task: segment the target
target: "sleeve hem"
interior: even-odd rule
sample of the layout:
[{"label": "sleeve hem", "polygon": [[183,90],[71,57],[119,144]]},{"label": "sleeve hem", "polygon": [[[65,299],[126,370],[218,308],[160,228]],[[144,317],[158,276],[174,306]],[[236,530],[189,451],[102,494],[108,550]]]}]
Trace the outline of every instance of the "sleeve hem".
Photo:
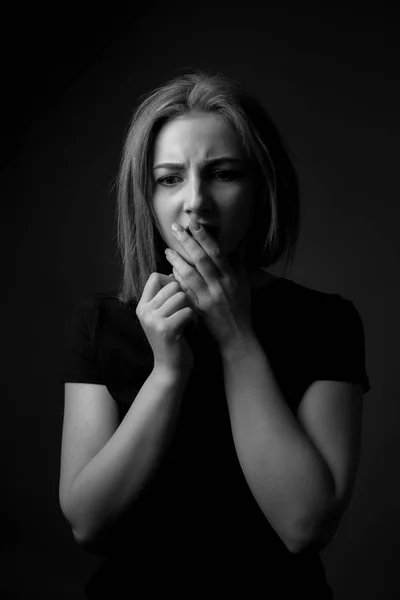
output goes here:
[{"label": "sleeve hem", "polygon": [[60,379],[61,384],[62,383],[90,383],[102,385],[106,385],[106,382],[105,382],[101,380],[95,380],[94,378],[86,377],[80,377],[74,376],[72,377],[65,377]]}]

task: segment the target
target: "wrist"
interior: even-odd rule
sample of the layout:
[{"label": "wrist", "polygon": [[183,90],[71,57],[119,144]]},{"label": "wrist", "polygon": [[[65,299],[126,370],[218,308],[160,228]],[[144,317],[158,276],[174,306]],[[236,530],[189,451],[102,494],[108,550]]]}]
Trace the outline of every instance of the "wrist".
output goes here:
[{"label": "wrist", "polygon": [[155,363],[154,365],[152,374],[156,378],[161,382],[166,385],[171,385],[186,384],[189,378],[191,373],[191,369],[186,368],[176,369],[160,364]]},{"label": "wrist", "polygon": [[251,329],[246,329],[238,332],[228,340],[223,343],[220,347],[221,356],[224,363],[234,363],[242,360],[244,356],[247,356],[254,348],[258,346],[258,340],[253,330]]}]

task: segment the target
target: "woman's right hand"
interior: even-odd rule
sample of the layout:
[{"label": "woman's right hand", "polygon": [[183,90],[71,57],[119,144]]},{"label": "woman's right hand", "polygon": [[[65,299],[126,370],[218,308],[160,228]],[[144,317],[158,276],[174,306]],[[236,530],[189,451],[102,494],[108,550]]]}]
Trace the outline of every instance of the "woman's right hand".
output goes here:
[{"label": "woman's right hand", "polygon": [[192,320],[197,324],[198,315],[190,308],[185,294],[176,280],[171,276],[153,272],[147,281],[136,309],[136,314],[151,346],[154,356],[154,367],[164,369],[175,374],[189,373],[192,369],[194,361],[192,350],[183,336],[183,330]]}]

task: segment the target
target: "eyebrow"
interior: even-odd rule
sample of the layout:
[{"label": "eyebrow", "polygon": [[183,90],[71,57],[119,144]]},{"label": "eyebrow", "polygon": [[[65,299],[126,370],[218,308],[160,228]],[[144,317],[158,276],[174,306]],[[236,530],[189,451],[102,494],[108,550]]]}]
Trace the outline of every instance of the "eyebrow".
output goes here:
[{"label": "eyebrow", "polygon": [[[204,165],[212,165],[229,162],[234,163],[241,163],[242,161],[241,159],[234,157],[217,157],[219,158],[209,159],[204,161]],[[162,163],[157,165],[152,169],[155,170],[161,168],[169,168],[184,169],[185,165],[182,163],[175,163],[169,162],[167,163]]]}]

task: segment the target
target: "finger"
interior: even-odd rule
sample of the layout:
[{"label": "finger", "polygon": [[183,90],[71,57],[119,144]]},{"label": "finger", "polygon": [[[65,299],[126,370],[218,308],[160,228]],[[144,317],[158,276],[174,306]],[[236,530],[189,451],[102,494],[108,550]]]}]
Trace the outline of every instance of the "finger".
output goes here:
[{"label": "finger", "polygon": [[165,302],[160,306],[158,311],[160,316],[166,319],[186,306],[189,306],[188,300],[184,292],[180,288],[178,291],[165,300]]},{"label": "finger", "polygon": [[176,252],[168,248],[165,253],[167,258],[174,270],[173,271],[175,279],[186,289],[191,291],[198,302],[201,293],[206,287],[204,281],[196,269],[190,265]]},{"label": "finger", "polygon": [[[178,341],[183,335],[185,330],[193,324],[197,329],[197,319],[193,311],[190,307],[185,306],[174,313],[170,316],[166,318],[168,324],[176,333],[175,339]],[[182,321],[183,317],[185,319]]]},{"label": "finger", "polygon": [[197,310],[198,306],[198,299],[197,297],[188,286],[184,280],[181,277],[176,269],[174,267],[173,271],[175,279],[179,284],[182,290],[186,295],[187,298],[190,305],[193,310]]},{"label": "finger", "polygon": [[[191,236],[182,228],[176,231],[172,230],[179,243],[183,248],[194,264],[199,273],[208,287],[211,287],[222,275],[218,267],[218,263],[223,268],[223,260],[218,245],[203,228],[203,232],[199,232],[199,240]],[[202,241],[203,245],[200,243]]]},{"label": "finger", "polygon": [[[232,276],[232,270],[228,260],[222,253],[219,245],[216,239],[199,223],[194,218],[189,220],[190,229],[193,235],[193,240],[197,242],[207,254],[214,266],[219,272],[222,277],[227,277]],[[206,282],[208,283],[208,277],[216,277],[212,270],[207,268],[207,263],[204,264],[204,276],[202,271],[200,271]],[[199,229],[195,229],[195,227],[199,227]]]},{"label": "finger", "polygon": [[141,300],[143,303],[147,303],[152,300],[161,289],[172,281],[174,280],[172,274],[167,276],[161,273],[153,272],[148,279],[144,287],[142,294]]},{"label": "finger", "polygon": [[152,309],[158,309],[170,298],[177,294],[181,289],[179,284],[176,280],[171,279],[169,283],[158,291],[158,292],[149,302]]},{"label": "finger", "polygon": [[[187,287],[183,281],[180,289],[185,293],[186,297],[186,302],[188,307],[192,309],[193,313],[193,324],[197,327],[199,323],[199,313],[196,304],[196,302],[191,300],[190,296],[191,292]],[[174,276],[176,280],[181,279],[179,275],[175,269],[174,270]],[[186,292],[184,288],[186,288]]]},{"label": "finger", "polygon": [[152,272],[145,285],[142,293],[141,300],[143,303],[147,303],[153,299],[153,298],[158,292],[162,287],[160,278],[158,273]]}]

